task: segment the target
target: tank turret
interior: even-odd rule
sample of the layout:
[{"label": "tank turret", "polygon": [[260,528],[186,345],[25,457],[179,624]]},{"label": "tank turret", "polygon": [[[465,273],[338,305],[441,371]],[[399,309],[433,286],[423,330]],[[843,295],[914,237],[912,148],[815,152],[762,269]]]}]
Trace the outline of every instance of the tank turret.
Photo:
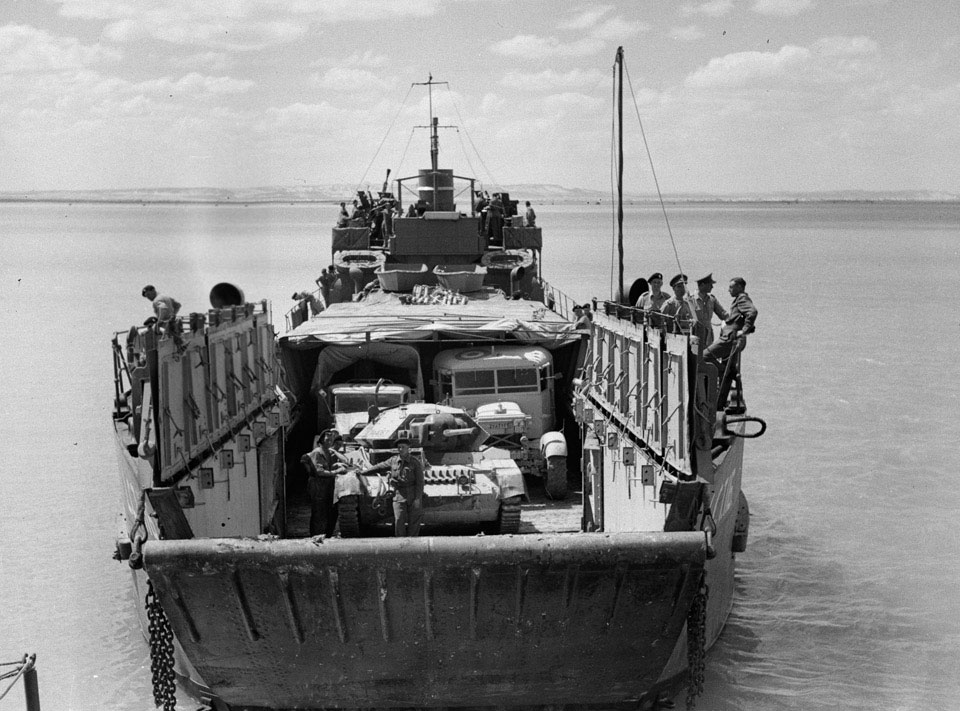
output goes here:
[{"label": "tank turret", "polygon": [[427,403],[415,403],[384,411],[356,435],[356,441],[362,446],[372,449],[384,449],[393,447],[397,438],[402,436],[409,439],[412,447],[423,449],[425,454],[448,452],[477,452],[488,437],[487,432],[463,409]]}]

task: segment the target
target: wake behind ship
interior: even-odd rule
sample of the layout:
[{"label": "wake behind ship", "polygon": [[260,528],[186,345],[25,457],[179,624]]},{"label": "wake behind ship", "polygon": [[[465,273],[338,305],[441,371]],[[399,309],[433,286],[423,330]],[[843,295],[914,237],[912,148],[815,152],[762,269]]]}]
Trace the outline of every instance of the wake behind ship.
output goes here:
[{"label": "wake behind ship", "polygon": [[[113,417],[123,493],[117,556],[129,562],[153,662],[156,701],[172,708],[174,676],[185,689],[219,709],[604,706],[650,704],[686,681],[693,699],[702,680],[705,651],[719,634],[732,602],[734,553],[745,547],[748,515],[740,487],[746,406],[739,377],[730,385],[701,355],[697,338],[644,322],[644,313],[615,301],[598,302],[592,323],[575,323],[569,299],[542,278],[542,228],[524,224],[507,193],[488,197],[473,180],[438,167],[438,121],[431,115],[431,166],[373,195],[361,192],[359,215],[332,228],[332,270],[318,293],[304,296],[277,338],[267,302],[246,303],[241,290],[222,283],[211,291],[212,308],[167,327],[139,326],[114,337],[116,405]],[[309,536],[302,459],[327,429],[339,434],[350,468],[335,480],[339,537]],[[422,536],[392,537],[391,487],[369,469],[393,456],[398,439],[410,443],[425,467]],[[537,512],[569,511],[562,523]]]}]

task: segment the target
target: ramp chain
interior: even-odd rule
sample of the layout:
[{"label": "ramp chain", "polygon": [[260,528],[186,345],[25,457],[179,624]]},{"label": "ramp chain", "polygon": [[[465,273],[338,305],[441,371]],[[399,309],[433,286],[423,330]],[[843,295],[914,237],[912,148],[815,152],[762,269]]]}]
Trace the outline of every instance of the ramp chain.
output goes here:
[{"label": "ramp chain", "polygon": [[700,587],[692,602],[687,618],[687,648],[689,680],[686,699],[686,705],[687,711],[693,711],[696,705],[696,698],[702,693],[704,680],[706,645],[706,612],[709,589],[702,578]]},{"label": "ramp chain", "polygon": [[148,626],[154,703],[166,711],[175,711],[176,706],[174,660],[173,633],[166,615],[153,590],[152,581],[148,580],[145,606],[149,622]]}]

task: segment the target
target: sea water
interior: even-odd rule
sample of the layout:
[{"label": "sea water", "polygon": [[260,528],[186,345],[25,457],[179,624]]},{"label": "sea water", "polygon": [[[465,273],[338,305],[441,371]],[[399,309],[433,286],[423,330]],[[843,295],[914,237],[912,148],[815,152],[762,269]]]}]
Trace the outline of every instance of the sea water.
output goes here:
[{"label": "sea water", "polygon": [[[626,205],[623,241],[625,285],[652,272],[714,275],[722,304],[730,277],[743,276],[760,315],[743,360],[745,394],[752,413],[768,422],[767,434],[746,446],[744,484],[752,514],[748,549],[738,556],[737,596],[727,627],[709,655],[702,709],[960,709],[960,306],[960,204],[766,204],[700,203],[660,206]],[[152,315],[139,290],[148,283],[183,302],[183,312],[206,310],[209,288],[221,280],[241,285],[249,300],[270,299],[279,327],[296,291],[309,289],[329,259],[334,205],[272,205],[40,204],[4,203],[0,213],[0,663],[36,651],[43,709],[145,711],[152,708],[148,651],[137,624],[127,565],[112,560],[119,490],[110,421],[114,392],[109,338]],[[575,299],[608,298],[618,287],[614,212],[606,204],[535,206],[544,235],[543,276]],[[23,709],[22,687],[3,700],[4,709]],[[199,704],[180,696],[180,708],[195,709]]]}]

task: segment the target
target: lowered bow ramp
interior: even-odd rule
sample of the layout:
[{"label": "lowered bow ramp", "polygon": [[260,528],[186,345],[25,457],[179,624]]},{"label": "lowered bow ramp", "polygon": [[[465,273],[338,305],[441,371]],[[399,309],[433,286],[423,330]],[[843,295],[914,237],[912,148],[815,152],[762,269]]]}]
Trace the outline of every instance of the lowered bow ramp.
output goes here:
[{"label": "lowered bow ramp", "polygon": [[229,705],[275,708],[599,704],[637,699],[657,681],[683,627],[691,600],[698,588],[705,557],[704,535],[687,532],[336,540],[321,544],[310,541],[184,540],[147,542],[143,561],[180,642],[210,688]]}]

